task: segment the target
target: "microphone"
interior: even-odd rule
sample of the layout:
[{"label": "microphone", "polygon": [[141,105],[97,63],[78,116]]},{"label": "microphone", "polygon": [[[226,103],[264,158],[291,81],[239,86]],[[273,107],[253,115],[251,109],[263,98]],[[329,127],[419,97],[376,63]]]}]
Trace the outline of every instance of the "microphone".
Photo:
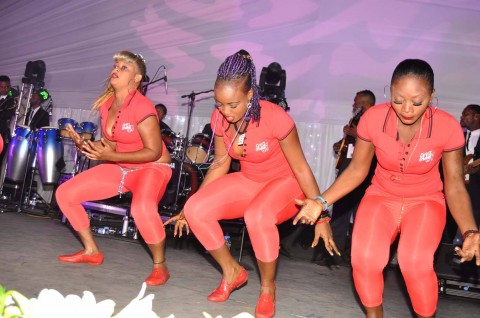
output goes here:
[{"label": "microphone", "polygon": [[164,67],[164,81],[165,91],[167,95],[168,93],[168,87],[167,78],[167,74],[166,67]]}]

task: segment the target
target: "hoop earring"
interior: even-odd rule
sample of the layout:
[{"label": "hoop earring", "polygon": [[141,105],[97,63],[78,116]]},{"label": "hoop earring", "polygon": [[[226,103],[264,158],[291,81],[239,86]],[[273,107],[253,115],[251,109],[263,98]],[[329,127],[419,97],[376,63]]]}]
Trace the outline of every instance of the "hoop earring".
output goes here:
[{"label": "hoop earring", "polygon": [[438,106],[438,101],[439,103],[438,97],[434,96],[436,97],[432,98],[432,101],[433,103],[433,99],[435,99],[436,102],[434,106],[433,104],[432,102],[432,104],[432,107],[433,105],[436,109]]},{"label": "hoop earring", "polygon": [[248,102],[247,105],[247,110],[251,108],[252,107],[252,103],[250,102]]},{"label": "hoop earring", "polygon": [[388,84],[384,86],[384,95],[383,93],[386,102],[389,101],[389,98],[387,98],[387,87],[389,91],[390,89],[390,84],[389,86]]}]

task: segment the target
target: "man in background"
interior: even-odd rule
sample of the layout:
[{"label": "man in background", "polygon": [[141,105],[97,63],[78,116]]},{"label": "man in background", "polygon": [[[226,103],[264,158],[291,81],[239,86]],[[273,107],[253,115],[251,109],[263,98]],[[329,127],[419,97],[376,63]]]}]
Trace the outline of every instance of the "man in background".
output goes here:
[{"label": "man in background", "polygon": [[0,155],[0,163],[2,162],[4,155],[8,150],[8,144],[10,140],[11,135],[10,128],[10,122],[12,118],[15,114],[16,103],[14,98],[11,93],[11,87],[10,78],[5,75],[0,75],[0,133],[3,139],[4,143],[4,147],[2,152]]},{"label": "man in background", "polygon": [[[335,256],[332,259],[328,254],[327,265],[350,265],[350,254],[348,250],[351,231],[351,222],[354,219],[355,213],[367,187],[370,185],[376,165],[376,160],[374,156],[368,176],[361,185],[333,205],[331,224],[335,242],[343,257]],[[369,90],[364,90],[356,93],[352,107],[353,116],[343,130],[344,134],[344,138],[333,145],[333,151],[338,155],[336,169],[338,168],[337,177],[343,172],[351,161],[357,135],[356,129],[362,115],[371,107],[375,105],[376,99],[374,94]]]},{"label": "man in background", "polygon": [[44,100],[42,96],[38,90],[37,90],[32,93],[30,100],[30,108],[26,116],[26,123],[32,131],[50,125],[49,117],[49,113],[42,108],[41,105]]},{"label": "man in background", "polygon": [[[465,156],[464,165],[465,163],[464,169],[466,188],[471,200],[473,213],[477,224],[480,224],[480,105],[474,104],[470,104],[465,107],[461,115],[460,122],[461,126],[466,129],[465,138],[464,154]],[[461,232],[457,231],[457,234],[454,239],[454,244],[462,244]]]},{"label": "man in background", "polygon": [[155,105],[155,108],[157,112],[159,120],[160,128],[162,132],[165,129],[172,131],[172,130],[168,125],[163,122],[163,120],[167,114],[167,109],[165,105],[160,103]]}]

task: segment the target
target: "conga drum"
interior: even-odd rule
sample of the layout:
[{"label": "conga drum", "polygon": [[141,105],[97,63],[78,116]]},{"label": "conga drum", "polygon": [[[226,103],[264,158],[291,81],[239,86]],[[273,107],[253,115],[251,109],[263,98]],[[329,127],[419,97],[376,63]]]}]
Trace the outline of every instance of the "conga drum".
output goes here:
[{"label": "conga drum", "polygon": [[93,140],[94,138],[94,136],[97,130],[97,125],[91,122],[82,122],[80,125],[81,129],[82,127],[82,132],[81,136],[86,140]]},{"label": "conga drum", "polygon": [[67,130],[67,124],[69,124],[75,129],[78,125],[78,123],[74,120],[70,118],[60,118],[58,121],[59,130],[59,135],[63,138],[70,138],[70,137]]},{"label": "conga drum", "polygon": [[60,138],[60,130],[55,127],[43,127],[38,130],[36,135],[37,145],[36,149],[37,155],[37,162],[40,178],[43,184],[56,184],[59,178],[61,170],[64,169],[65,165],[63,158],[63,146]]},{"label": "conga drum", "polygon": [[16,183],[23,182],[26,173],[27,167],[27,162],[32,142],[33,133],[28,126],[21,125],[17,125],[15,129],[14,135],[9,145],[8,151],[7,164],[6,178]]}]

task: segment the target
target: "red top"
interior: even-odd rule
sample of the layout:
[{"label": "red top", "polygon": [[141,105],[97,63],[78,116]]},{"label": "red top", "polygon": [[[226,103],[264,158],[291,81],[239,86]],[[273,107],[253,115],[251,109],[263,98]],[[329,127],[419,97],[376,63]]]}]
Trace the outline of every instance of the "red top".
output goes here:
[{"label": "red top", "polygon": [[454,117],[442,110],[429,106],[421,119],[421,127],[411,141],[404,145],[398,138],[397,126],[398,122],[396,113],[390,104],[382,104],[370,108],[362,117],[357,128],[358,137],[375,145],[375,152],[378,162],[370,189],[378,190],[402,197],[416,197],[441,192],[443,188],[438,166],[443,152],[462,148],[464,144],[464,139],[461,127]]},{"label": "red top", "polygon": [[[280,146],[279,141],[285,138],[292,130],[296,126],[291,117],[279,106],[270,102],[261,100],[260,103],[261,109],[260,122],[250,122],[246,130],[243,148],[243,156],[237,156],[233,151],[233,146],[228,153],[231,157],[239,160],[241,164],[241,171],[250,179],[255,181],[262,182],[278,177],[287,176],[292,176],[293,173]],[[216,136],[224,137],[225,147],[228,149],[233,137],[229,131],[225,131],[229,128],[229,124],[224,118],[217,108],[215,109],[211,117],[211,126]],[[215,120],[217,120],[217,124],[215,128]]]},{"label": "red top", "polygon": [[[106,124],[108,116],[108,112],[113,103],[113,96],[106,101],[100,108],[100,114],[102,133],[104,137],[110,141],[116,143],[116,152],[132,152],[140,150],[144,148],[143,142],[137,128],[138,124],[150,116],[155,116],[158,122],[158,117],[154,106],[152,102],[139,92],[136,90],[129,94],[118,111],[112,130],[112,135],[109,135],[106,130]],[[168,151],[163,143],[162,152]]]}]

